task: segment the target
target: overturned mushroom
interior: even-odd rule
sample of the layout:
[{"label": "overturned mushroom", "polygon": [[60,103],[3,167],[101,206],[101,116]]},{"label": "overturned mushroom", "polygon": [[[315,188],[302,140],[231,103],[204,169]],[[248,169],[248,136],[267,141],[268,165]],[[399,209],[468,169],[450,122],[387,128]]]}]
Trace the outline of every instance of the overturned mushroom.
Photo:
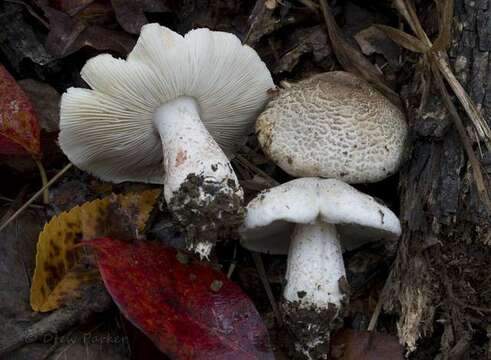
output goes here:
[{"label": "overturned mushroom", "polygon": [[260,194],[248,204],[246,217],[242,230],[242,245],[250,250],[275,254],[288,254],[286,278],[287,282],[283,293],[282,309],[285,321],[297,338],[296,349],[308,359],[327,359],[330,331],[340,323],[339,315],[343,302],[347,300],[345,270],[342,254],[342,246],[346,241],[349,247],[353,248],[368,241],[397,239],[401,232],[400,223],[392,211],[377,202],[371,197],[360,192],[344,182],[335,179],[301,178],[283,184]]},{"label": "overturned mushroom", "polygon": [[274,86],[269,71],[254,50],[243,44],[232,34],[201,29],[193,30],[183,36],[157,24],[150,24],[143,27],[137,43],[125,61],[106,54],[90,59],[81,71],[82,77],[93,89],[70,88],[62,97],[59,143],[64,152],[76,166],[105,180],[114,182],[135,181],[163,184],[165,201],[176,218],[186,229],[190,246],[203,255],[207,255],[220,232],[236,227],[243,219],[243,194],[228,158],[244,141],[244,136],[249,132],[258,113],[268,100],[268,90]]},{"label": "overturned mushroom", "polygon": [[297,83],[289,84],[269,104],[256,123],[256,132],[260,143],[265,153],[286,172],[295,177],[314,176],[340,179],[349,183],[376,182],[396,172],[403,159],[405,141],[407,134],[407,126],[403,113],[380,93],[363,80],[349,73],[339,71],[319,74]]}]

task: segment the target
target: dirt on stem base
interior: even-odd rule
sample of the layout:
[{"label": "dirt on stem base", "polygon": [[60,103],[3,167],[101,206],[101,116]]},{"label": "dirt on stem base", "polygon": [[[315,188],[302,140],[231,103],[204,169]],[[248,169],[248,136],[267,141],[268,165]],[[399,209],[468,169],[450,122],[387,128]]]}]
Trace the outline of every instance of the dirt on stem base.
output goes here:
[{"label": "dirt on stem base", "polygon": [[231,239],[237,237],[237,230],[244,220],[245,214],[243,199],[239,194],[241,193],[239,186],[234,180],[228,179],[225,184],[206,180],[203,176],[190,173],[179,189],[174,195],[168,206],[173,215],[186,235],[186,240],[188,248],[195,249],[198,243],[209,243],[213,244],[219,241]]}]

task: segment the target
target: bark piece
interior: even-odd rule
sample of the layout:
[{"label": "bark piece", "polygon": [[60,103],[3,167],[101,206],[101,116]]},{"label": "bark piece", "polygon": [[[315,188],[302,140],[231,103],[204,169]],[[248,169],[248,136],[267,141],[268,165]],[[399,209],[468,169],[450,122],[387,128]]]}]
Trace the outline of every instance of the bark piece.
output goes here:
[{"label": "bark piece", "polygon": [[[483,289],[490,289],[489,269],[491,229],[490,215],[482,201],[478,198],[469,163],[455,128],[448,125],[449,117],[437,91],[432,88],[420,107],[421,75],[417,73],[412,83],[408,85],[403,98],[408,99],[408,117],[413,136],[413,151],[401,175],[401,222],[403,226],[403,235],[393,270],[394,279],[386,306],[399,312],[400,318],[398,325],[399,337],[411,351],[416,349],[416,342],[419,338],[431,336],[438,324],[445,323],[440,340],[440,349],[445,360],[471,354],[482,346],[477,337],[486,333],[486,324],[490,321],[491,294]],[[485,86],[491,79],[491,69],[486,65],[489,61],[488,40],[489,26],[475,26],[491,22],[491,9],[483,3],[466,0],[456,0],[455,13],[457,25],[454,29],[454,42],[449,54],[459,79],[489,122],[491,113],[485,101],[491,94],[490,89]],[[416,8],[425,10],[432,4],[423,0]]]}]

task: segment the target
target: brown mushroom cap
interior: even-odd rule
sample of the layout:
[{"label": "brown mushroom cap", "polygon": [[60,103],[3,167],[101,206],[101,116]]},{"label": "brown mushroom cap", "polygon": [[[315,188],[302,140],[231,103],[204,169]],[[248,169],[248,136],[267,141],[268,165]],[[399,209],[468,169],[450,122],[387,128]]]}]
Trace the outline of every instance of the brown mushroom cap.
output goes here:
[{"label": "brown mushroom cap", "polygon": [[280,91],[279,95],[269,103],[266,109],[259,117],[256,123],[257,136],[265,153],[286,172],[295,177],[305,177],[316,176],[340,179],[349,183],[362,183],[379,181],[396,172],[403,160],[404,146],[407,134],[407,126],[403,113],[393,104],[365,81],[349,73],[340,71],[319,74],[294,84]]}]

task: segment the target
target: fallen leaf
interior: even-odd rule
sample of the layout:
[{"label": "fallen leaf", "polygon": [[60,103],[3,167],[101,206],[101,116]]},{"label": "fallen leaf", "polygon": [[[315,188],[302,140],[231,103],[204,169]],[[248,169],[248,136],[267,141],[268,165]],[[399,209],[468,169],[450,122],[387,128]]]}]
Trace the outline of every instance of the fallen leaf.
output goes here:
[{"label": "fallen leaf", "polygon": [[414,52],[425,53],[429,51],[430,49],[425,43],[416,37],[407,33],[403,31],[389,26],[381,25],[373,25],[378,29],[382,31],[391,39],[396,43],[401,46],[409,50]]},{"label": "fallen leaf", "polygon": [[331,343],[331,358],[338,360],[404,360],[402,347],[395,336],[381,333],[364,331],[357,331],[349,329],[342,329],[333,336]]},{"label": "fallen leaf", "polygon": [[39,8],[44,9],[48,7],[55,9],[84,22],[88,24],[102,24],[109,23],[114,24],[115,17],[114,16],[114,11],[109,0],[34,0]]},{"label": "fallen leaf", "polygon": [[[34,267],[35,241],[45,220],[44,211],[34,208],[28,208],[0,232],[0,328],[0,351],[8,346],[9,338],[13,336],[25,336],[26,324],[30,321],[35,321],[39,318],[30,311],[28,302],[30,281],[28,274],[32,274]],[[21,356],[8,356],[0,355],[0,359],[21,359]],[[0,210],[1,217],[5,216],[3,206]],[[23,356],[24,359],[36,357]]]},{"label": "fallen leaf", "polygon": [[258,1],[254,7],[248,20],[249,28],[247,32],[245,37],[244,42],[250,46],[254,46],[264,36],[269,34],[278,29],[282,27],[282,22],[277,19],[273,14],[273,10],[267,8],[262,1]]},{"label": "fallen leaf", "polygon": [[71,16],[75,15],[93,3],[96,0],[49,0],[48,2],[50,6],[56,9],[66,13]]},{"label": "fallen leaf", "polygon": [[46,50],[43,45],[39,40],[33,29],[32,23],[30,23],[24,18],[25,8],[20,4],[3,1],[1,3],[3,9],[2,16],[0,16],[0,50],[2,54],[2,59],[5,59],[16,72],[21,72],[32,71],[41,78],[45,77],[47,73],[52,72],[57,66],[55,59]]},{"label": "fallen leaf", "polygon": [[106,1],[97,1],[90,4],[86,7],[76,14],[76,18],[88,24],[93,25],[106,25],[111,28],[115,28],[115,14],[110,2],[105,0]]},{"label": "fallen leaf", "polygon": [[432,49],[436,51],[445,50],[449,47],[452,39],[452,28],[453,24],[454,4],[453,0],[444,0],[442,1],[437,1],[436,4],[438,11],[439,15],[439,33],[437,38],[433,44]]},{"label": "fallen leaf", "polygon": [[354,37],[363,53],[366,55],[379,54],[385,58],[392,67],[397,68],[400,54],[400,48],[392,41],[387,37],[383,31],[372,25],[358,32]]},{"label": "fallen leaf", "polygon": [[148,23],[147,19],[144,12],[165,12],[169,10],[165,5],[163,1],[155,0],[134,0],[130,1],[124,0],[111,0],[117,19],[119,23],[125,31],[134,34],[139,34],[142,26]]},{"label": "fallen leaf", "polygon": [[[77,246],[81,240],[107,235],[105,225],[109,206],[111,202],[110,197],[104,197],[75,207],[52,218],[45,226],[39,237],[37,245],[36,266],[31,287],[30,300],[33,310],[42,312],[54,310],[71,299],[78,297],[82,285],[91,282],[98,277],[97,270],[92,266],[93,262],[91,254],[86,247]],[[161,190],[150,190],[137,194],[117,195],[117,200],[122,208],[131,209],[135,208],[139,211],[136,216],[138,228],[141,232]]]},{"label": "fallen leaf", "polygon": [[71,54],[86,46],[99,50],[108,51],[112,51],[125,55],[134,47],[135,39],[131,36],[125,33],[106,29],[98,25],[90,25],[79,19],[73,18],[62,12],[45,6],[44,10],[50,24],[50,31],[46,40],[46,48],[54,57],[61,58]]},{"label": "fallen leaf", "polygon": [[210,265],[196,260],[175,250],[156,243],[142,241],[130,243],[108,238],[99,238],[88,243],[97,249],[97,259],[100,271],[106,287],[123,314],[152,340],[160,350],[175,360],[186,359],[212,359],[216,360],[231,359],[273,359],[267,331],[260,316],[252,303],[240,289],[223,274],[211,268]]},{"label": "fallen leaf", "polygon": [[37,158],[41,157],[40,140],[40,131],[38,121],[32,105],[27,96],[22,89],[16,82],[3,65],[0,64],[0,154],[24,154],[28,153]]},{"label": "fallen leaf", "polygon": [[40,128],[49,133],[59,131],[59,109],[61,96],[51,85],[32,79],[25,79],[18,81],[18,85],[24,90],[30,100],[38,117]]},{"label": "fallen leaf", "polygon": [[293,31],[291,35],[287,38],[286,48],[286,52],[282,53],[273,69],[273,73],[277,74],[286,71],[292,71],[295,66],[300,62],[301,57],[305,54],[312,53],[315,62],[319,63],[327,59],[331,55],[331,50],[327,43],[328,40],[325,31],[319,26],[314,26],[309,28],[303,28]]},{"label": "fallen leaf", "polygon": [[328,34],[331,41],[331,45],[338,61],[346,71],[356,74],[367,81],[389,99],[393,103],[401,108],[401,102],[397,93],[391,89],[383,75],[365,56],[347,41],[337,24],[327,0],[321,0],[320,2],[325,22],[328,30]]},{"label": "fallen leaf", "polygon": [[[28,96],[37,115],[39,126],[41,131],[40,138],[43,157],[43,165],[47,168],[57,167],[60,163],[66,159],[58,144],[59,116],[59,108],[61,95],[49,84],[32,79],[25,79],[17,82]],[[17,157],[9,157],[6,159],[1,159],[9,166],[19,171],[23,170],[19,166],[21,158]],[[30,171],[37,170],[36,165],[31,161],[27,162],[24,160],[29,167]],[[51,186],[50,191],[54,188]]]}]

